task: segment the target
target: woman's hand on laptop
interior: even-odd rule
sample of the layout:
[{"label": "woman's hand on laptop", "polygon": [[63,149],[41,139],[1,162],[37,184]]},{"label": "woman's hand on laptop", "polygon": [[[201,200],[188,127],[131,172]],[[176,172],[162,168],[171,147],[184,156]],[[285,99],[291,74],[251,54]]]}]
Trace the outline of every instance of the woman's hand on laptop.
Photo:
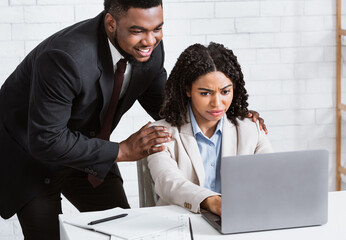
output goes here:
[{"label": "woman's hand on laptop", "polygon": [[209,211],[220,216],[221,216],[221,196],[217,195],[213,195],[215,196],[211,196],[205,199],[201,202],[200,207]]}]

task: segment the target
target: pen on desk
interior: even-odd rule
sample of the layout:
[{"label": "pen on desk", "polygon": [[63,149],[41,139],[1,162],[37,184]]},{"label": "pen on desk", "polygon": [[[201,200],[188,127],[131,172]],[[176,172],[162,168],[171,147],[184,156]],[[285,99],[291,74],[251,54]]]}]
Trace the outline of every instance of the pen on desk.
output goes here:
[{"label": "pen on desk", "polygon": [[93,221],[92,220],[89,224],[88,222],[88,225],[93,225],[101,223],[112,220],[124,217],[128,215],[129,214],[124,213],[126,214],[121,214],[105,218]]},{"label": "pen on desk", "polygon": [[189,216],[189,224],[190,234],[191,240],[194,240],[192,228],[191,221],[190,217]]}]

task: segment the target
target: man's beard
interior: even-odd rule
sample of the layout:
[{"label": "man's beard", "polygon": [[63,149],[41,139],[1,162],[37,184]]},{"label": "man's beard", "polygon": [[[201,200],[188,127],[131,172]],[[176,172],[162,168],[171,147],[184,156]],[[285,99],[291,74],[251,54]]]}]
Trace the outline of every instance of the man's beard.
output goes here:
[{"label": "man's beard", "polygon": [[118,42],[117,37],[117,32],[115,32],[115,36],[113,40],[115,47],[119,52],[129,63],[133,63],[137,62],[137,61],[133,56],[129,54],[121,48]]},{"label": "man's beard", "polygon": [[140,62],[135,59],[132,55],[128,53],[120,47],[119,43],[117,39],[117,32],[115,32],[115,36],[114,36],[113,40],[115,47],[124,58],[130,63],[134,65],[135,64],[140,64],[145,68],[150,68],[152,64],[152,54],[150,57],[147,62]]}]

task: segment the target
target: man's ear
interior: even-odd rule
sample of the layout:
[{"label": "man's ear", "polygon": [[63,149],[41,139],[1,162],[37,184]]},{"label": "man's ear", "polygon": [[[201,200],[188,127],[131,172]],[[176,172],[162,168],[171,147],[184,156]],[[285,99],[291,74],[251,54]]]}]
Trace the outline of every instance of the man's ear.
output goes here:
[{"label": "man's ear", "polygon": [[116,30],[116,21],[113,16],[109,13],[108,12],[105,16],[105,27],[107,32],[113,34]]}]

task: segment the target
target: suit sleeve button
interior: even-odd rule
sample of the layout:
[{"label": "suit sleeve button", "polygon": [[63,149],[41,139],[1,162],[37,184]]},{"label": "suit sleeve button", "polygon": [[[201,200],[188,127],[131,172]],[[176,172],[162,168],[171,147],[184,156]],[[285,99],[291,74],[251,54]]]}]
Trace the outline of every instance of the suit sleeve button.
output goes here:
[{"label": "suit sleeve button", "polygon": [[45,178],[44,181],[45,184],[50,184],[51,180],[49,178]]}]

